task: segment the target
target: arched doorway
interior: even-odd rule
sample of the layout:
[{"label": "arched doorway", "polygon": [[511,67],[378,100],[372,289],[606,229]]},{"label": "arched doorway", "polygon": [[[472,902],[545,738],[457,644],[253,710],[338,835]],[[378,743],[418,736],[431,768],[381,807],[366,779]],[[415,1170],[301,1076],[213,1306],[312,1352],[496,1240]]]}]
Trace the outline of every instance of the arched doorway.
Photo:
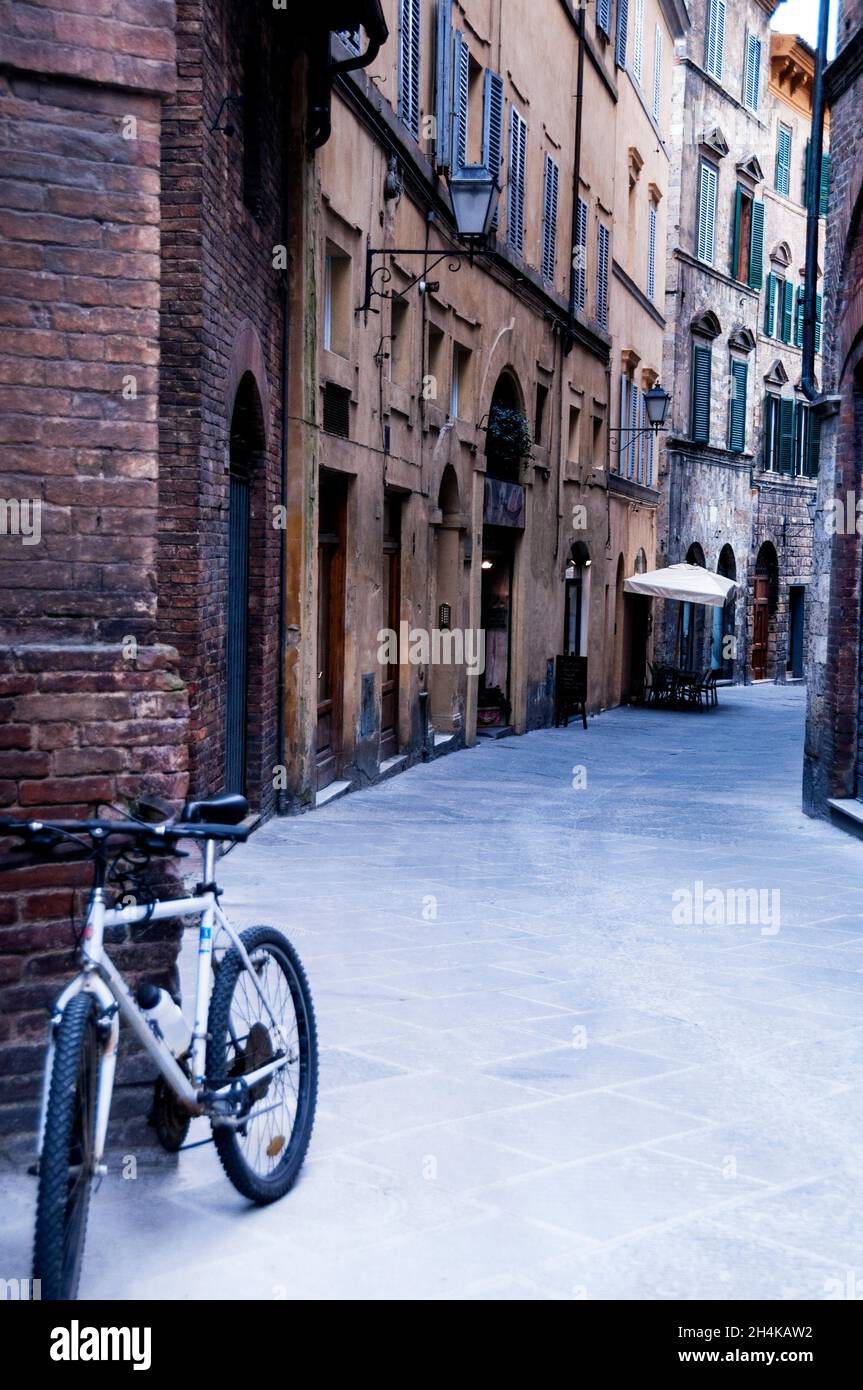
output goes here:
[{"label": "arched doorway", "polygon": [[592,563],[588,548],[584,542],[578,541],[572,545],[565,572],[564,655],[584,656],[588,654],[590,579]]},{"label": "arched doorway", "polygon": [[752,681],[769,679],[774,664],[772,646],[772,621],[778,606],[778,557],[774,546],[769,542],[764,542],[760,548],[757,556],[753,589],[753,609],[751,663]]},{"label": "arched doorway", "polygon": [[[705,605],[688,603],[680,605],[679,623],[678,664],[685,670],[699,670],[704,666],[705,632]],[[704,552],[698,543],[692,543],[686,555],[686,563],[706,568]]]},{"label": "arched doorway", "polygon": [[[646,682],[647,651],[650,623],[650,599],[640,595],[624,593],[624,654],[621,702],[642,701]],[[635,557],[634,572],[638,574],[647,572],[647,559],[644,550],[640,549]]]},{"label": "arched doorway", "polygon": [[[434,546],[435,624],[442,630],[461,626],[461,534],[464,524],[457,474],[449,463],[443,471],[438,497],[440,520],[435,529]],[[453,664],[436,664],[430,668],[430,703],[432,724],[435,730],[451,733],[459,724],[458,698],[460,669]]]},{"label": "arched doorway", "polygon": [[479,681],[477,722],[479,729],[508,726],[512,707],[512,677],[516,563],[520,538],[524,529],[525,500],[524,489],[519,480],[524,445],[529,446],[529,437],[521,392],[512,373],[506,369],[499,377],[492,395],[486,441],[486,475],[484,485],[484,518],[481,569],[481,624],[486,636],[485,670]]},{"label": "arched doorway", "polygon": [[225,665],[224,784],[226,790],[245,794],[247,790],[250,661],[249,656],[250,556],[252,492],[265,439],[261,400],[254,376],[248,371],[240,380],[234,402],[230,426],[227,605],[226,613]]},{"label": "arched doorway", "polygon": [[[733,680],[736,654],[736,590],[726,602],[724,607],[713,609],[712,639],[711,646],[711,668],[720,672],[723,679]],[[736,560],[731,546],[726,543],[721,550],[717,565],[717,574],[731,580],[736,580],[737,576]]]}]

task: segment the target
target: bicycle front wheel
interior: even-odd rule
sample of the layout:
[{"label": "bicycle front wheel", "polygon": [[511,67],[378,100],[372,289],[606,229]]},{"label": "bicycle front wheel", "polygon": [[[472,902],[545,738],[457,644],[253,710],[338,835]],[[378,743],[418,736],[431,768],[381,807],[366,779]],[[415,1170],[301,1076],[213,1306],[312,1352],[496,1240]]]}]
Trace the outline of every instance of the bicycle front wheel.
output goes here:
[{"label": "bicycle front wheel", "polygon": [[246,1113],[238,1126],[214,1125],[214,1142],[226,1174],[238,1191],[260,1206],[284,1196],[296,1180],[310,1142],[316,1104],[318,1068],[316,1028],[311,994],[302,964],[290,942],[278,931],[264,925],[245,930],[241,937],[266,1002],[266,1006],[238,951],[232,947],[221,960],[215,981],[208,1019],[207,1084],[214,1090],[265,1065],[287,1047],[286,1064],[249,1088]]},{"label": "bicycle front wheel", "polygon": [[75,1300],[81,1273],[94,1165],[95,1126],[101,1053],[92,996],[82,991],[66,1005],[56,1036],[39,1170],[33,1269],[33,1279],[41,1281],[41,1298],[48,1300]]}]

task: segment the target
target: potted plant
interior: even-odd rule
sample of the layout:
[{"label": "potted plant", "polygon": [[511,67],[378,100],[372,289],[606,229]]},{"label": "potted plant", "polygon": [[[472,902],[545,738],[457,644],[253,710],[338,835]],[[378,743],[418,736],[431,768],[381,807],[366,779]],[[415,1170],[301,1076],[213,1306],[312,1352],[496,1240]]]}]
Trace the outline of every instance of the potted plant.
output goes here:
[{"label": "potted plant", "polygon": [[529,423],[523,412],[507,407],[495,406],[491,409],[487,431],[487,452],[493,455],[497,462],[516,468],[523,462],[530,460],[533,456],[533,442]]}]

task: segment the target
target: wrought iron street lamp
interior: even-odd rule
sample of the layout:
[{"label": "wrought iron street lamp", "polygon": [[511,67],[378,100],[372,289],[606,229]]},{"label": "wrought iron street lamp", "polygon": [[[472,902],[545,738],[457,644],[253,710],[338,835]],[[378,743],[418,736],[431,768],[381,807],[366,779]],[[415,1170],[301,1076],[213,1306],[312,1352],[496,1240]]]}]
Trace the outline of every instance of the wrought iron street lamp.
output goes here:
[{"label": "wrought iron street lamp", "polygon": [[[428,277],[437,266],[446,261],[451,271],[457,271],[465,257],[471,261],[484,247],[492,225],[501,189],[496,178],[485,165],[468,165],[453,171],[446,179],[455,230],[464,247],[439,248],[367,247],[365,296],[357,312],[378,312],[372,308],[372,299],[401,297],[417,284],[427,289],[433,287]],[[385,289],[393,275],[386,263],[375,266],[375,258],[389,256],[421,256],[425,262],[422,271],[398,292]],[[429,221],[434,220],[434,213],[429,213]]]},{"label": "wrought iron street lamp", "polygon": [[622,427],[609,427],[609,434],[618,436],[617,457],[619,462],[624,447],[628,448],[643,436],[650,435],[656,436],[668,428],[666,424],[671,401],[671,395],[657,383],[642,395],[648,424],[642,428]]}]

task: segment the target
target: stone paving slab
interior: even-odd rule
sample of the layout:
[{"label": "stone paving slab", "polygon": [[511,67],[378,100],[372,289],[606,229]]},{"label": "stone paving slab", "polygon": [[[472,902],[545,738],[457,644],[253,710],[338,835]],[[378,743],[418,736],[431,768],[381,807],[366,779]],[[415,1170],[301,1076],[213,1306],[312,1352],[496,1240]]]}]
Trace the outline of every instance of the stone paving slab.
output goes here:
[{"label": "stone paving slab", "polygon": [[[305,1171],[293,1194],[274,1207],[252,1211],[228,1184],[210,1147],[126,1182],[115,1163],[95,1201],[81,1295],[110,1298],[370,1298],[374,1299],[823,1298],[863,1285],[863,1118],[863,881],[860,844],[799,810],[804,691],[794,686],[721,691],[719,711],[696,715],[622,708],[579,727],[496,741],[413,770],[304,818],[270,823],[222,863],[226,907],[241,925],[270,920],[291,935],[307,966],[318,1009],[322,1055],[319,1119]],[[33,1181],[9,1170],[2,1175],[1,1273],[26,1276],[31,1236]],[[706,888],[779,894],[778,923],[733,914],[681,925],[673,909]],[[588,786],[575,790],[572,769],[584,767]]]}]

